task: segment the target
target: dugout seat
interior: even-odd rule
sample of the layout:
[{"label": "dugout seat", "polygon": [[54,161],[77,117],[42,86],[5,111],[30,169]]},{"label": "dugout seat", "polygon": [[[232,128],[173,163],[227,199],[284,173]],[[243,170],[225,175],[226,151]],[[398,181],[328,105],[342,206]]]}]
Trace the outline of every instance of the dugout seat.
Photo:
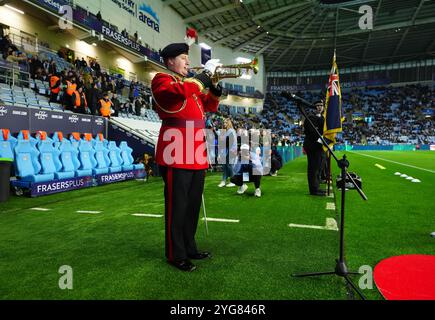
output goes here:
[{"label": "dugout seat", "polygon": [[71,133],[70,138],[69,138],[73,146],[73,147],[78,148],[80,143],[83,140],[80,137],[80,133],[76,132],[72,132],[74,133]]},{"label": "dugout seat", "polygon": [[123,168],[122,167],[123,160],[122,159],[120,153],[121,153],[119,148],[117,147],[115,142],[111,140],[108,144],[109,158],[111,163],[110,164],[109,171],[110,173],[121,172]]},{"label": "dugout seat", "polygon": [[0,132],[0,158],[9,158],[14,160],[15,158],[14,153],[14,149],[17,143],[17,139],[11,135],[9,129],[1,129]]},{"label": "dugout seat", "polygon": [[61,132],[54,132],[52,136],[52,141],[53,139],[54,145],[55,147],[59,148],[60,145],[64,138],[63,133]]},{"label": "dugout seat", "polygon": [[79,169],[81,165],[78,157],[78,153],[77,149],[73,147],[70,141],[66,139],[61,139],[63,141],[59,142],[60,160],[63,166],[63,170],[68,172],[75,171],[76,176],[80,177],[87,176],[92,176],[92,169]]},{"label": "dugout seat", "polygon": [[13,149],[10,141],[6,140],[0,140],[0,158],[4,158],[15,159]]},{"label": "dugout seat", "polygon": [[14,150],[14,149],[17,144],[18,139],[16,138],[11,134],[9,129],[1,129],[0,136],[0,141],[9,141],[11,145],[12,150]]},{"label": "dugout seat", "polygon": [[134,170],[143,169],[144,169],[144,164],[133,164],[134,158],[133,160],[132,152],[133,150],[128,146],[126,141],[122,141],[119,146],[121,154],[121,157],[123,161],[123,169],[124,171],[136,169]]},{"label": "dugout seat", "polygon": [[32,137],[29,130],[21,130],[18,135],[17,138],[18,142],[19,141],[29,140],[32,146],[35,148],[38,142],[38,141],[36,138]]},{"label": "dugout seat", "polygon": [[109,172],[109,170],[110,160],[108,155],[109,151],[104,147],[103,142],[99,141],[96,141],[94,145],[95,156],[96,164],[95,168],[93,170],[93,174],[105,174]]},{"label": "dugout seat", "polygon": [[30,140],[19,140],[15,148],[15,152],[17,168],[17,176],[21,181],[30,182],[41,182],[50,181],[54,179],[54,173],[40,173],[41,169],[41,166],[38,159],[39,151],[31,144]]},{"label": "dugout seat", "polygon": [[38,147],[40,154],[40,161],[42,168],[43,173],[54,173],[55,179],[66,179],[75,177],[75,172],[74,168],[65,168],[59,158],[60,158],[61,153],[58,149],[54,147],[52,141],[48,140],[44,140],[38,143]]},{"label": "dugout seat", "polygon": [[81,165],[80,166],[79,170],[89,173],[90,171],[90,174],[85,174],[88,175],[92,175],[92,171],[96,166],[96,161],[94,157],[95,152],[90,143],[86,141],[82,140],[81,140],[78,145],[78,149],[79,153],[78,157]]},{"label": "dugout seat", "polygon": [[103,134],[100,133],[96,135],[94,139],[92,139],[92,142],[94,146],[96,142],[99,141],[103,142],[104,147],[107,148],[108,144],[108,140],[104,138]]}]

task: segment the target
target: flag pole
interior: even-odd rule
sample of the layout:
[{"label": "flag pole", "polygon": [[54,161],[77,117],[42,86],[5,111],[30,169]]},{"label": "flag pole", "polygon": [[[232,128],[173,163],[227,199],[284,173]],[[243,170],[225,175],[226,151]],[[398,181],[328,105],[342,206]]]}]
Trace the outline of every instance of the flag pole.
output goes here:
[{"label": "flag pole", "polygon": [[331,173],[331,156],[329,152],[329,150],[327,154],[328,160],[328,164],[327,162],[328,170],[327,175],[328,183],[328,187],[327,185],[328,191],[327,193],[329,197],[330,195],[330,187],[332,178]]}]

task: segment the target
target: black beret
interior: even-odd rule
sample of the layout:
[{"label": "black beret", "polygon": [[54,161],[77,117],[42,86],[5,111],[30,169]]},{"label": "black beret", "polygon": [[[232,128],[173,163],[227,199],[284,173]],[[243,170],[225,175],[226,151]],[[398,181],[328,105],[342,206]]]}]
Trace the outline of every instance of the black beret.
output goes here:
[{"label": "black beret", "polygon": [[314,105],[321,104],[323,105],[324,104],[323,100],[319,100],[315,102]]},{"label": "black beret", "polygon": [[181,54],[188,54],[189,50],[189,46],[185,43],[172,43],[167,46],[162,50],[160,55],[165,59],[168,58],[176,57]]}]

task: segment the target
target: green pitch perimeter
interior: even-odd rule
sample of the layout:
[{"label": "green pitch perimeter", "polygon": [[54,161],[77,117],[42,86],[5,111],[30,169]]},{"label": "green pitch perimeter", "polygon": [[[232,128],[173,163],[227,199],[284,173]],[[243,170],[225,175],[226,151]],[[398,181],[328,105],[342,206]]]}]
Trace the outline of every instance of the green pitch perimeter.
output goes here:
[{"label": "green pitch perimeter", "polygon": [[[253,196],[254,188],[251,184],[245,195],[236,195],[236,188],[217,188],[221,174],[213,173],[207,175],[205,197],[208,218],[240,219],[239,223],[209,221],[209,236],[205,235],[204,223],[200,221],[197,236],[199,248],[212,251],[214,257],[210,260],[197,262],[198,269],[192,273],[182,273],[164,262],[164,218],[132,216],[137,213],[164,214],[161,178],[152,178],[147,182],[133,181],[37,198],[12,197],[7,203],[0,205],[0,299],[349,299],[343,279],[334,276],[306,279],[290,277],[295,272],[333,270],[338,251],[338,231],[304,228],[289,228],[289,224],[325,226],[326,218],[337,218],[339,211],[326,210],[327,203],[336,199],[309,196],[306,181],[306,158],[302,157],[286,165],[276,177],[263,177],[261,186],[263,194],[259,199]],[[347,152],[351,165],[350,170],[358,173],[363,178],[363,188],[369,199],[363,202],[355,191],[347,192],[346,239],[346,254],[349,268],[355,270],[364,265],[374,267],[381,259],[400,254],[434,254],[435,240],[428,235],[435,230],[434,204],[435,176],[435,152],[366,152]],[[59,268],[64,265],[71,266],[73,271],[73,290],[59,290]],[[363,290],[369,299],[382,299],[374,284],[373,290]],[[394,175],[396,171],[419,179],[422,183],[414,183]],[[97,211],[101,213],[77,213],[78,210]],[[50,211],[35,211],[30,208],[44,208]],[[339,172],[334,164],[334,176]],[[400,162],[411,167],[389,161]],[[375,163],[386,168],[381,169]]]}]

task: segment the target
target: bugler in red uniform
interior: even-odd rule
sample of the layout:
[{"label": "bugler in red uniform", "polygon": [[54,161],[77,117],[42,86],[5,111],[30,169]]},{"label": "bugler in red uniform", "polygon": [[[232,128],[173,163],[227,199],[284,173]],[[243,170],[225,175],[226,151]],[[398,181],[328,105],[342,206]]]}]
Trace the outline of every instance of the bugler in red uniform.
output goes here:
[{"label": "bugler in red uniform", "polygon": [[[196,244],[195,236],[197,228],[205,178],[205,170],[208,166],[205,137],[205,112],[216,112],[218,107],[218,98],[222,93],[222,89],[219,85],[215,86],[212,82],[212,77],[218,65],[218,59],[212,59],[207,62],[203,72],[192,77],[187,77],[189,64],[188,45],[183,43],[175,43],[167,46],[161,51],[161,55],[167,68],[174,74],[164,73],[158,73],[152,81],[152,92],[158,114],[162,120],[162,125],[156,150],[156,160],[159,165],[159,170],[164,182],[165,212],[165,254],[169,263],[183,271],[192,271],[197,269],[190,259],[205,259],[211,257],[211,253],[206,251],[199,251]],[[210,91],[206,95],[201,91],[206,88]]]}]

